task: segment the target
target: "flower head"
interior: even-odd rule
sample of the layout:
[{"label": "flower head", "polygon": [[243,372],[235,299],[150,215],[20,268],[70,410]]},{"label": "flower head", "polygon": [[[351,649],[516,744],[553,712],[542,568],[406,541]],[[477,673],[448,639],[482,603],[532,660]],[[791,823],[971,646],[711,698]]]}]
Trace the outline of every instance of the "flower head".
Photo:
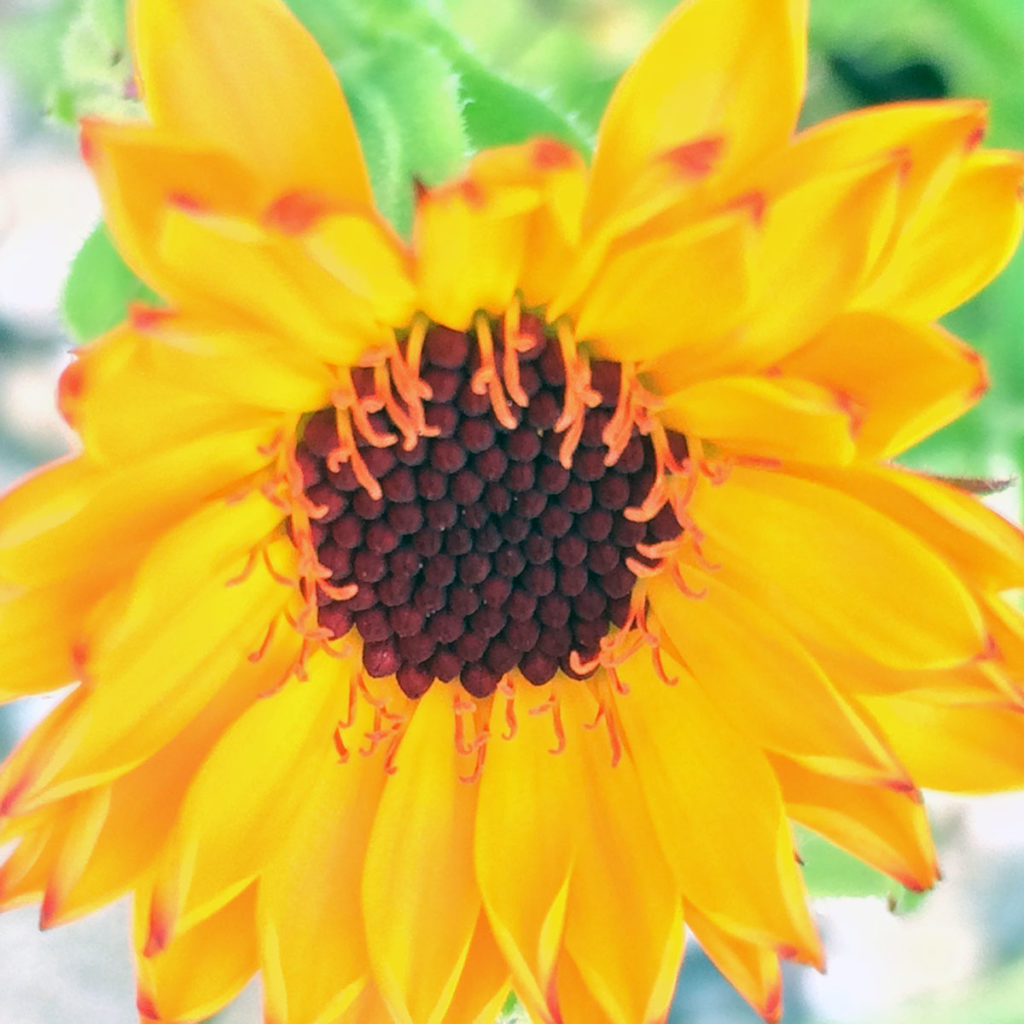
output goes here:
[{"label": "flower head", "polygon": [[419,193],[411,245],[377,214],[346,102],[328,62],[279,0],[135,0],[134,45],[147,123],[85,122],[81,147],[102,191],[108,226],[126,260],[165,299],[79,351],[61,380],[60,405],[82,449],[21,483],[0,504],[4,697],[74,686],[0,771],[1,841],[19,840],[0,872],[2,905],[40,898],[47,926],[134,892],[142,1015],[153,1020],[198,1020],[221,1008],[258,969],[274,1024],[339,1021],[466,1022],[491,1019],[511,985],[538,1021],[642,1023],[666,1017],[688,925],[723,972],[769,1021],[780,1015],[780,957],[821,964],[789,825],[802,822],[914,889],[931,886],[938,870],[916,786],[988,791],[1024,782],[1024,623],[999,593],[1024,584],[1024,537],[968,495],[889,460],[967,409],[986,388],[980,358],[933,322],[999,272],[1021,232],[1021,156],[978,149],[986,115],[977,102],[906,103],[848,115],[794,136],[803,89],[806,3],[796,0],[692,0],[673,15],[612,96],[592,164],[550,138],[477,154],[460,180]]}]

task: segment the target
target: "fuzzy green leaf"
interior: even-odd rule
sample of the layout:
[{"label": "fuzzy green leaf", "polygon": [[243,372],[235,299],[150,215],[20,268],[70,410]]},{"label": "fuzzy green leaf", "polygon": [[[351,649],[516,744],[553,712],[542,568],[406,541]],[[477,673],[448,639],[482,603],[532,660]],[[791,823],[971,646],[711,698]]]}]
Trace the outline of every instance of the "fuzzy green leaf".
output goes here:
[{"label": "fuzzy green leaf", "polygon": [[378,207],[402,235],[411,229],[415,180],[436,184],[457,173],[466,158],[468,142],[462,119],[458,85],[450,64],[440,52],[418,44],[408,37],[396,34],[378,47],[358,52],[339,66],[370,174]]}]

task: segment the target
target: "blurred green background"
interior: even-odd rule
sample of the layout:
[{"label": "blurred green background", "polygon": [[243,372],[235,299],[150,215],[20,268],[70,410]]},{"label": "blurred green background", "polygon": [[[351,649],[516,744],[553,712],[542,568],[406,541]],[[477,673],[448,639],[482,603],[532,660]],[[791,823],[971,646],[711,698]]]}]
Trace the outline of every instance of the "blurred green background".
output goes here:
[{"label": "blurred green background", "polygon": [[[339,69],[361,132],[381,205],[402,228],[408,226],[411,175],[433,182],[455,171],[468,151],[542,132],[557,134],[586,149],[591,145],[602,110],[620,74],[675,4],[664,0],[289,0]],[[812,839],[803,848],[834,965],[829,978],[788,971],[786,1020],[793,1024],[1018,1024],[1024,1017],[1024,817],[1020,797],[970,802],[937,799],[933,806],[948,879],[921,906]],[[99,232],[78,257],[62,300],[34,310],[9,299],[27,282],[22,248],[11,254],[12,238],[33,220],[20,175],[39,161],[76,176],[74,121],[85,113],[130,114],[135,111],[124,34],[124,0],[0,0],[0,338],[0,480],[7,481],[61,450],[66,443],[45,397],[71,345],[109,327],[140,288]],[[804,124],[856,107],[900,99],[974,95],[991,101],[989,145],[1024,149],[1024,3],[1011,0],[811,0],[811,65]],[[975,410],[909,454],[906,461],[931,471],[966,476],[1015,476],[1024,457],[1024,360],[1019,353],[1024,319],[1024,258],[1019,257],[989,290],[947,318],[949,327],[975,345],[988,360],[994,386]],[[45,986],[73,959],[71,986],[108,986],[90,994],[110,1024],[133,1021],[129,978],[84,972],[75,946],[117,941],[83,923],[63,945],[33,945],[33,968],[44,981],[24,1005],[13,1002],[0,967],[0,1019],[49,1024]],[[698,951],[690,950],[671,1024],[750,1024],[755,1019]],[[49,220],[34,243],[49,254],[48,270],[63,275],[67,258],[88,232],[88,218],[47,250]],[[0,754],[38,709],[0,713]],[[241,1024],[258,1019],[251,994],[221,1019]],[[1020,494],[1016,484],[994,500],[1004,513],[1019,518]],[[32,915],[17,918],[27,944]],[[0,930],[5,949],[19,934]]]}]

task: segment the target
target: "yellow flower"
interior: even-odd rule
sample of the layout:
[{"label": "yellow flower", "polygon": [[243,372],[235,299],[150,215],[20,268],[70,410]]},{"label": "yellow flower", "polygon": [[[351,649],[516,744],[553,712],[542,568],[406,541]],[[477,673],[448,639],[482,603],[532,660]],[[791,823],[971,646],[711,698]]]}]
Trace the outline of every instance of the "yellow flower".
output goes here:
[{"label": "yellow flower", "polygon": [[279,0],[135,0],[133,46],[150,123],[86,122],[82,150],[101,187],[109,228],[126,260],[166,299],[81,350],[62,378],[60,402],[82,450],[25,480],[0,504],[0,697],[15,698],[77,683],[0,771],[1,842],[19,840],[0,872],[2,906],[41,898],[44,927],[134,893],[141,1013],[152,1020],[195,1020],[214,1013],[260,970],[269,1023],[491,1021],[511,985],[538,1021],[637,1024],[665,1019],[688,926],[736,987],[770,1021],[780,1015],[780,957],[821,964],[789,824],[800,821],[912,888],[930,887],[938,872],[917,785],[965,792],[1024,784],[1024,624],[999,593],[1024,584],[1024,537],[969,496],[889,461],[969,407],[986,388],[980,358],[933,322],[987,283],[1004,265],[1021,231],[1021,156],[978,149],[986,114],[977,102],[905,103],[845,116],[793,136],[804,80],[806,0],[695,0],[676,11],[614,93],[591,167],[549,139],[478,154],[461,180],[419,195],[412,245],[401,242],[375,212],[358,142],[331,66]]}]

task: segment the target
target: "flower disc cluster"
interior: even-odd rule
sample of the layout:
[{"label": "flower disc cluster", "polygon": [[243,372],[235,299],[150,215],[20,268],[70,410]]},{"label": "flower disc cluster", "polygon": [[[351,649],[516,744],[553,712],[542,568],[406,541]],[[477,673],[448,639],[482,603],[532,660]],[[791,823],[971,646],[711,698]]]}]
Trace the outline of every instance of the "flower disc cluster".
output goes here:
[{"label": "flower disc cluster", "polygon": [[1024,536],[966,493],[891,460],[977,402],[987,384],[980,358],[935,322],[1001,271],[1021,234],[1022,157],[981,147],[986,115],[977,102],[904,103],[858,112],[797,133],[805,76],[806,0],[690,0],[672,15],[612,95],[591,164],[559,140],[540,139],[476,154],[458,180],[418,192],[412,241],[400,239],[378,213],[346,102],[331,65],[280,0],[133,0],[133,50],[148,121],[85,121],[81,149],[101,189],[107,225],[127,263],[163,298],[80,350],[61,378],[59,404],[81,447],[22,482],[0,501],[0,698],[69,689],[0,769],[0,907],[41,899],[43,925],[59,924],[132,892],[141,1014],[150,1021],[194,1021],[213,1015],[258,971],[273,1024],[465,1024],[492,1019],[511,989],[539,1022],[649,1024],[667,1016],[688,929],[766,1021],[781,1015],[780,958],[822,964],[790,829],[798,821],[915,890],[933,884],[938,868],[917,786],[988,792],[1024,783],[1024,618],[1000,595],[1024,584]]}]

